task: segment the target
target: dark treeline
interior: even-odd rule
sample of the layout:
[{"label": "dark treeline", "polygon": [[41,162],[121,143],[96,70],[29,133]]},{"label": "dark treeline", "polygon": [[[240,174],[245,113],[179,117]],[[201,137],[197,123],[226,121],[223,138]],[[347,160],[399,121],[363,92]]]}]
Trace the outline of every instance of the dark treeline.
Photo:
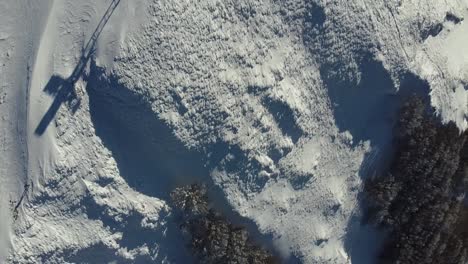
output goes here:
[{"label": "dark treeline", "polygon": [[244,228],[233,224],[227,219],[214,209],[210,208],[208,199],[206,189],[203,185],[193,185],[177,188],[171,193],[174,206],[178,209],[178,217],[182,231],[188,236],[190,241],[189,246],[196,258],[197,263],[208,264],[216,264],[220,263],[233,264],[271,264],[278,263],[278,259],[268,251],[255,244],[249,237],[248,231]]},{"label": "dark treeline", "polygon": [[381,252],[380,263],[397,263],[401,264],[428,263],[466,263],[468,259],[468,211],[465,206],[464,195],[466,191],[468,166],[468,154],[467,133],[461,133],[454,123],[443,125],[427,111],[426,106],[420,98],[411,98],[402,107],[398,124],[396,130],[396,152],[387,175],[369,180],[366,184],[366,191],[370,207],[369,214],[371,221],[388,231],[389,236]]}]

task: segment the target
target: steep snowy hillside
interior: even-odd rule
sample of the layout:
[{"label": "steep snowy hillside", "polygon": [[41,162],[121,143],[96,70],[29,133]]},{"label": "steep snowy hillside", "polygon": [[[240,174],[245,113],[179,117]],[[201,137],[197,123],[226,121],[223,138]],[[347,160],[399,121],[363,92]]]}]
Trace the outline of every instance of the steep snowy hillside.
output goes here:
[{"label": "steep snowy hillside", "polygon": [[[24,1],[0,1],[0,114],[1,118],[0,127],[0,142],[1,147],[0,166],[0,262],[8,255],[8,249],[11,245],[10,238],[11,213],[9,209],[13,200],[19,200],[24,186],[28,181],[28,153],[26,140],[27,128],[28,94],[31,76],[32,66],[44,25],[51,5],[50,1],[43,1],[39,3]],[[31,19],[21,20],[26,17]]]},{"label": "steep snowy hillside", "polygon": [[218,208],[238,221],[246,223],[260,241],[272,246],[287,263],[372,263],[382,235],[369,227],[360,225],[359,196],[364,178],[378,170],[390,148],[395,115],[403,97],[412,93],[427,96],[444,121],[455,121],[460,128],[467,129],[468,49],[468,24],[464,19],[468,14],[468,1],[371,1],[270,0],[215,1],[71,0],[31,2],[0,0],[0,72],[0,101],[2,140],[0,227],[0,248],[10,248],[4,254],[8,263],[150,263],[188,263],[191,258],[173,218],[169,194],[175,187],[195,182],[207,183]]}]

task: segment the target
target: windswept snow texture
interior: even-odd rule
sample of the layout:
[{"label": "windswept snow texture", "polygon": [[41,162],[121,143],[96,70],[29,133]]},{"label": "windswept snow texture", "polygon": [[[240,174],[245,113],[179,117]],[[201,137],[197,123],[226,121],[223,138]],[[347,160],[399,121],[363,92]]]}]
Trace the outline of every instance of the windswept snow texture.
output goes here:
[{"label": "windswept snow texture", "polygon": [[[0,2],[0,109],[1,113],[0,214],[0,250],[6,247],[6,263],[99,263],[115,261],[119,263],[189,263],[191,259],[174,221],[167,196],[174,187],[200,181],[209,185],[224,211],[231,209],[255,223],[261,233],[270,237],[285,261],[297,260],[303,263],[373,263],[382,236],[370,227],[360,225],[359,195],[364,177],[375,172],[389,151],[396,111],[404,95],[416,93],[427,96],[444,122],[453,121],[462,129],[467,129],[468,41],[467,0],[398,1],[351,0],[347,1],[295,0],[180,1],[170,0],[35,1],[4,0]],[[93,37],[97,40],[90,50],[86,46]],[[98,24],[106,20],[101,33]]]}]

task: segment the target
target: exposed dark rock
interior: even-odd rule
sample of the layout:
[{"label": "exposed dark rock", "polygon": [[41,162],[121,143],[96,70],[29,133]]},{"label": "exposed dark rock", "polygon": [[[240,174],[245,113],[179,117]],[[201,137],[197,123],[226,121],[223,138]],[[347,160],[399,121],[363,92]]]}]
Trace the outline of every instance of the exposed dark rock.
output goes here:
[{"label": "exposed dark rock", "polygon": [[445,20],[448,21],[455,23],[453,24],[458,24],[464,20],[464,18],[460,17],[457,16],[451,13],[447,13],[446,16]]},{"label": "exposed dark rock", "polygon": [[444,28],[444,23],[442,22],[450,22],[454,24],[458,24],[464,20],[464,18],[463,17],[459,17],[451,13],[447,13],[445,17],[444,21],[427,25],[422,25],[421,23],[421,29],[420,36],[422,40],[426,40],[429,36],[436,37]]},{"label": "exposed dark rock", "polygon": [[420,36],[422,40],[426,40],[430,36],[434,37],[438,35],[443,29],[443,24],[441,23],[436,23],[421,29]]}]

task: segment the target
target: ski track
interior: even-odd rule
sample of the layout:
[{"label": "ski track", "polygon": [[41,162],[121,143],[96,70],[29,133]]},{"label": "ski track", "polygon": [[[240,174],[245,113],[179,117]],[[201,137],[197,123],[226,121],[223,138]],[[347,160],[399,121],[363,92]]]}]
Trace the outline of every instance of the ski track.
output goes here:
[{"label": "ski track", "polygon": [[[1,64],[0,75],[1,86],[0,91],[0,109],[2,120],[0,126],[1,133],[2,155],[0,167],[0,215],[1,220],[0,235],[0,261],[6,257],[6,251],[11,245],[12,230],[10,225],[12,221],[11,209],[18,203],[28,180],[28,164],[27,115],[29,100],[29,90],[32,64],[34,64],[37,47],[49,9],[51,2],[47,1],[36,3],[25,1],[4,1],[0,3],[1,23],[0,30],[2,37],[0,44],[1,53],[0,59]],[[18,21],[17,17],[26,18]],[[21,210],[22,206],[17,208]]]}]

